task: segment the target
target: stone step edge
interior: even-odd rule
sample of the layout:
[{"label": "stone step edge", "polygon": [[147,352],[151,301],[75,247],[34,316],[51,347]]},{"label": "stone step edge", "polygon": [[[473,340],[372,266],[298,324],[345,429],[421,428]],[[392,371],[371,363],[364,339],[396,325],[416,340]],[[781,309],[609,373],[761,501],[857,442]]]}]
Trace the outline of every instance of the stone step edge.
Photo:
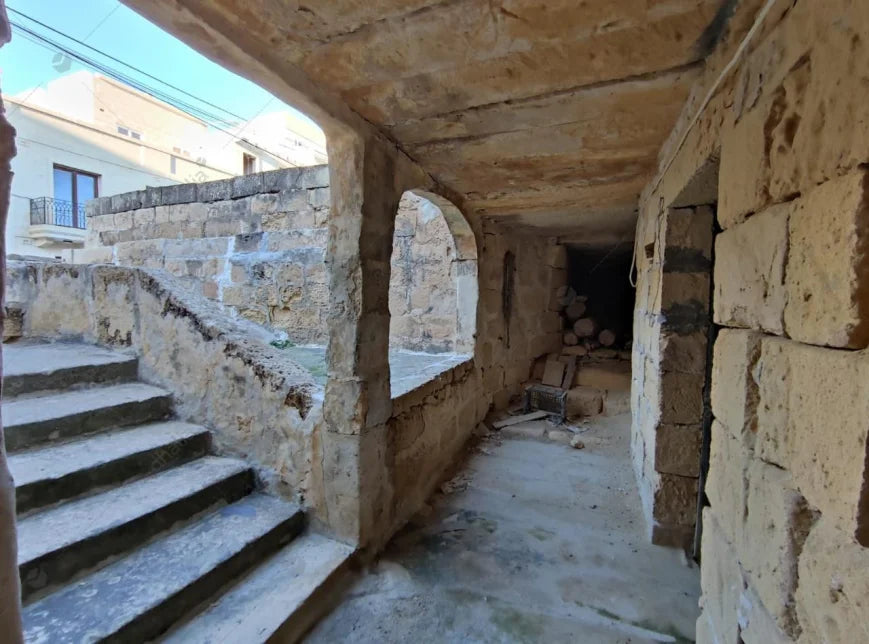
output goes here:
[{"label": "stone step edge", "polygon": [[4,399],[9,400],[55,394],[101,386],[134,382],[138,379],[138,356],[124,356],[125,359],[103,364],[85,363],[49,371],[34,371],[12,375],[3,375],[3,389]]},{"label": "stone step edge", "polygon": [[[211,596],[216,588],[220,588],[230,580],[236,579],[291,541],[304,529],[305,519],[303,511],[287,502],[286,506],[295,507],[292,513],[276,522],[251,540],[242,544],[227,556],[217,562],[202,574],[186,582],[184,586],[159,598],[156,603],[119,626],[106,637],[104,641],[148,641],[158,638],[185,614]],[[194,528],[214,518],[221,510],[206,515],[177,531],[170,533],[166,538],[188,538],[184,531],[192,533]],[[30,612],[46,610],[39,605],[25,607],[25,636],[29,628],[28,619]],[[260,495],[256,493],[225,507],[229,508],[242,506],[247,500]],[[144,549],[156,547],[162,539],[156,539],[145,545]],[[122,567],[125,558],[112,563]]]},{"label": "stone step edge", "polygon": [[[211,447],[211,433],[206,427],[191,425],[189,431],[143,449],[126,452],[107,461],[87,464],[56,477],[46,476],[21,485],[16,480],[16,512],[19,519],[37,511],[43,511],[57,503],[71,501],[84,495],[127,483],[142,477],[158,473],[209,454]],[[80,443],[84,446],[99,441],[105,433],[98,433],[77,439],[65,444]],[[130,428],[121,429],[118,433],[130,432],[154,427],[153,422]],[[49,444],[33,448],[37,450],[51,450],[59,446]],[[156,458],[164,451],[171,451],[165,458]],[[19,453],[10,454],[9,458],[12,462]],[[155,466],[147,467],[148,462]]]},{"label": "stone step edge", "polygon": [[[128,427],[168,418],[172,414],[173,402],[170,392],[142,383],[136,383],[152,390],[151,395],[135,400],[115,400],[106,404],[33,421],[7,422],[4,416],[4,427],[7,451],[12,452],[94,434],[113,429]],[[105,389],[108,395],[114,387],[123,387],[129,385],[110,385],[105,387],[100,387],[42,397],[12,400],[6,403],[12,405],[73,394],[86,394]],[[126,416],[121,421],[113,417],[118,415]]]},{"label": "stone step edge", "polygon": [[18,565],[22,600],[29,603],[51,592],[75,577],[101,568],[108,562],[136,549],[149,540],[189,524],[222,503],[231,504],[250,494],[254,489],[255,482],[252,468],[246,467],[196,489],[189,494],[110,528]]}]

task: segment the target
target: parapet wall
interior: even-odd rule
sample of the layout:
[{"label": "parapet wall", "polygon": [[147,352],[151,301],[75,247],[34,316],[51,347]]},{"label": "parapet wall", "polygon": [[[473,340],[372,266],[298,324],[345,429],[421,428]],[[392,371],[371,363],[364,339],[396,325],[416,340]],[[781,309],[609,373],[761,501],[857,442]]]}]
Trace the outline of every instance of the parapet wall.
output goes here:
[{"label": "parapet wall", "polygon": [[[207,183],[170,186],[100,198],[88,204],[88,246],[76,256],[77,261],[100,262],[165,270],[208,298],[225,306],[234,314],[270,328],[285,331],[296,344],[326,344],[327,338],[328,278],[325,263],[330,203],[328,167],[321,166],[273,171]],[[393,250],[390,306],[394,316],[391,328],[391,344],[401,348],[425,351],[453,351],[457,349],[457,271],[461,271],[451,233],[439,210],[424,200],[409,194],[402,200],[396,219],[396,236]]]}]

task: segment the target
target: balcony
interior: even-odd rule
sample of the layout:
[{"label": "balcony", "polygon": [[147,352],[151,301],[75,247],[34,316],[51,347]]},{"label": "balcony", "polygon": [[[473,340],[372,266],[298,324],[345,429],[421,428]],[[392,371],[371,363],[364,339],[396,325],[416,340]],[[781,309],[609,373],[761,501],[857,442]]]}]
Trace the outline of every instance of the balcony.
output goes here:
[{"label": "balcony", "polygon": [[56,246],[69,247],[80,247],[84,244],[86,236],[85,228],[86,224],[85,209],[83,204],[78,204],[65,200],[44,197],[30,200],[30,225],[27,233],[38,247],[52,247]]}]

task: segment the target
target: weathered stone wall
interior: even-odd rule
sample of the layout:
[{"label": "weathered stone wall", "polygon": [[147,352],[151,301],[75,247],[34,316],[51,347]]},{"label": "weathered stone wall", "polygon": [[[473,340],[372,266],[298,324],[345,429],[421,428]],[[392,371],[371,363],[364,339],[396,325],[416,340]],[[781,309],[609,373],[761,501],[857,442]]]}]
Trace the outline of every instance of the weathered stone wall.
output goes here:
[{"label": "weathered stone wall", "polygon": [[[330,291],[328,369],[324,407],[323,457],[324,505],[333,509],[345,535],[369,552],[376,552],[420,506],[491,405],[502,408],[529,376],[534,358],[560,347],[560,321],[557,311],[547,311],[550,293],[566,282],[564,250],[551,239],[518,234],[471,216],[466,221],[444,193],[450,194],[378,137],[346,135],[330,139],[330,182],[333,208],[329,219],[329,253]],[[427,197],[441,209],[454,236],[460,257],[476,257],[479,263],[479,304],[474,310],[475,324],[460,317],[459,327],[477,331],[472,363],[460,364],[434,381],[393,399],[389,379],[389,280],[396,216],[402,195],[408,190]],[[454,234],[463,224],[468,234]]]},{"label": "weathered stone wall", "polygon": [[[143,379],[173,391],[179,416],[214,429],[218,450],[251,460],[263,481],[276,491],[303,504],[320,527],[342,534],[344,520],[327,490],[324,451],[330,448],[322,442],[323,392],[308,375],[268,343],[272,335],[243,319],[230,319],[216,304],[192,292],[179,280],[162,271],[101,265],[70,265],[51,262],[9,262],[7,302],[21,313],[21,335],[28,337],[75,338],[108,346],[131,347],[139,354]],[[384,541],[418,510],[457,457],[472,432],[493,406],[503,408],[529,378],[534,360],[561,345],[558,305],[548,297],[566,282],[566,252],[551,239],[522,237],[485,225],[480,243],[481,291],[479,345],[473,358],[393,400],[385,442],[389,497],[374,500],[385,508],[377,538]],[[515,260],[504,263],[509,252]],[[341,458],[333,450],[328,458]]]},{"label": "weathered stone wall", "polygon": [[[15,483],[8,467],[2,418],[0,421],[0,640],[16,644],[23,641],[21,615],[20,582],[18,566],[18,552],[16,528],[16,496]],[[5,107],[0,95],[0,251],[5,261],[7,246],[5,233],[10,203],[12,178],[11,161],[16,153],[15,130],[6,118]],[[5,2],[0,1],[0,47],[6,45],[12,36],[5,8]],[[5,338],[8,327],[18,327],[13,318],[10,325],[7,305],[0,295],[0,308]],[[4,264],[0,262],[0,291],[4,291],[7,280]],[[0,379],[3,373],[3,354],[0,346]]]},{"label": "weathered stone wall", "polygon": [[314,384],[309,373],[291,361],[282,352],[268,344],[271,334],[251,322],[230,319],[215,303],[191,293],[166,272],[101,265],[93,266],[38,262],[8,262],[6,300],[22,312],[23,336],[75,339],[112,347],[131,348],[138,354],[142,380],[166,387],[173,395],[177,416],[211,428],[218,451],[243,457],[256,467],[261,481],[273,490],[307,507],[316,521],[328,527],[328,509],[314,503],[321,499],[322,477],[317,437],[322,425],[322,389]]},{"label": "weathered stone wall", "polygon": [[445,218],[439,209],[432,203],[411,193],[404,193],[396,217],[391,265],[389,298],[391,343],[413,350],[434,352],[454,350],[457,333],[456,288],[459,266],[455,244]]},{"label": "weathered stone wall", "polygon": [[[77,254],[77,261],[100,262],[167,270],[197,292],[226,306],[231,312],[259,324],[286,332],[292,341],[299,344],[325,344],[328,339],[326,320],[329,287],[324,258],[328,241],[329,191],[327,166],[273,171],[221,181],[165,187],[101,198],[89,204],[88,221],[89,241],[85,250]],[[438,207],[409,192],[399,204],[392,261],[390,307],[394,315],[391,325],[391,343],[397,347],[425,351],[469,350],[458,345],[457,286],[461,266],[449,227]]]},{"label": "weathered stone wall", "polygon": [[[869,4],[847,0],[776,2],[743,58],[723,82],[693,128],[683,136],[699,104],[734,53],[762,2],[742,1],[662,154],[662,172],[643,194],[637,236],[638,300],[652,301],[646,289],[654,280],[656,254],[647,257],[643,249],[657,242],[662,212],[673,206],[706,203],[686,195],[710,180],[717,195],[717,221],[721,229],[714,243],[713,320],[720,327],[711,362],[711,441],[702,537],[702,615],[698,621],[697,642],[837,642],[869,640],[866,607],[869,603],[869,390],[869,186],[869,100],[865,71],[869,62]],[[636,408],[632,442],[636,460],[646,463],[652,454],[671,451],[663,424],[649,432]],[[651,514],[668,511],[679,496],[646,468],[638,472],[641,487],[653,492]],[[667,374],[657,369],[635,376],[635,405],[644,398],[656,401]],[[634,370],[647,364],[650,351],[663,361],[668,343],[638,342],[634,351]],[[691,365],[693,352],[679,359]]]}]

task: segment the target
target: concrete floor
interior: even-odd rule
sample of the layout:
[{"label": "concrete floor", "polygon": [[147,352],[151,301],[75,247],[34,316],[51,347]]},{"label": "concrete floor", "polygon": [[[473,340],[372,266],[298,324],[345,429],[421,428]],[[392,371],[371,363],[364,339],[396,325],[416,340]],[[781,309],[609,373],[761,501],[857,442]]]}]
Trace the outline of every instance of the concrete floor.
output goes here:
[{"label": "concrete floor", "polygon": [[629,456],[629,415],[596,419],[580,430],[585,449],[521,438],[535,434],[533,424],[508,434],[494,433],[471,450],[467,461],[448,485],[459,491],[433,496],[430,511],[421,513],[391,541],[377,563],[357,579],[339,606],[306,638],[308,643],[357,642],[567,642],[592,643],[693,642],[699,592],[699,570],[679,551],[652,546],[647,541]]},{"label": "concrete floor", "polygon": [[[471,356],[463,354],[445,353],[433,354],[391,349],[389,355],[392,395],[394,399],[470,358]],[[311,372],[319,384],[326,385],[326,348],[318,346],[294,346],[285,349],[290,358]]]}]

